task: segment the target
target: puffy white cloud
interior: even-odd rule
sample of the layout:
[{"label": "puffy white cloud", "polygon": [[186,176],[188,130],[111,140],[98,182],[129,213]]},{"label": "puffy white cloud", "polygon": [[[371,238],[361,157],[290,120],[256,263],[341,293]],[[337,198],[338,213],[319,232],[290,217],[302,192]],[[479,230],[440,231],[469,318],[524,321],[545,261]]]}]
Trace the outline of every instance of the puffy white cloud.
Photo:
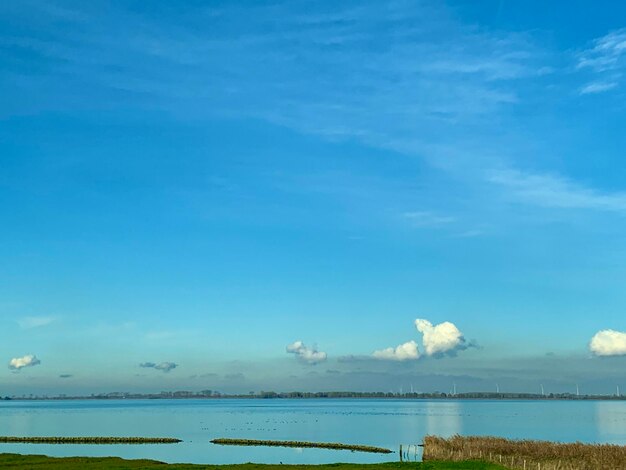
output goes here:
[{"label": "puffy white cloud", "polygon": [[416,319],[415,322],[416,329],[424,336],[422,341],[425,353],[429,356],[435,356],[445,354],[454,354],[456,351],[468,348],[465,338],[459,329],[451,322],[443,322],[434,326],[430,321],[423,319]]},{"label": "puffy white cloud", "polygon": [[327,354],[324,352],[318,351],[316,347],[309,348],[301,341],[296,341],[286,347],[286,351],[291,354],[293,354],[301,361],[307,364],[313,365],[318,363],[323,362],[327,359]]},{"label": "puffy white cloud", "polygon": [[140,367],[147,368],[154,368],[154,369],[162,371],[166,373],[179,366],[176,363],[170,362],[152,363],[154,362],[145,362],[140,364]]},{"label": "puffy white cloud", "polygon": [[24,355],[26,356],[11,359],[8,366],[10,370],[18,371],[26,367],[32,367],[40,364],[42,362],[34,355]]},{"label": "puffy white cloud", "polygon": [[418,359],[420,356],[417,343],[412,340],[399,345],[395,348],[391,347],[373,352],[372,356],[378,359],[401,361]]},{"label": "puffy white cloud", "polygon": [[597,356],[613,356],[626,355],[626,333],[609,329],[598,331],[591,339],[589,346],[590,351]]}]

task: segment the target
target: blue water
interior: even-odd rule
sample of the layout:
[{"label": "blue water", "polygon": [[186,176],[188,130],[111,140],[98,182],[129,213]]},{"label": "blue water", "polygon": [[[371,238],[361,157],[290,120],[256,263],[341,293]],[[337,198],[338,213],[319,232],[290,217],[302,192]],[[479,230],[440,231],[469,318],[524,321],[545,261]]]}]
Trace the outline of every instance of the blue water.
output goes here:
[{"label": "blue water", "polygon": [[273,400],[222,399],[195,400],[144,400],[0,402],[0,435],[30,436],[138,436],[176,437],[185,440],[181,444],[161,445],[60,445],[0,444],[0,452],[43,454],[54,456],[118,456],[126,458],[149,458],[168,462],[227,463],[256,462],[279,463],[371,462],[397,460],[397,454],[370,454],[335,450],[220,446],[208,443],[210,439],[221,437],[282,440],[302,440],[364,444],[386,447],[397,451],[399,445],[419,444],[425,435],[492,435],[515,438],[626,444],[626,402],[593,401],[458,401],[341,399]]}]

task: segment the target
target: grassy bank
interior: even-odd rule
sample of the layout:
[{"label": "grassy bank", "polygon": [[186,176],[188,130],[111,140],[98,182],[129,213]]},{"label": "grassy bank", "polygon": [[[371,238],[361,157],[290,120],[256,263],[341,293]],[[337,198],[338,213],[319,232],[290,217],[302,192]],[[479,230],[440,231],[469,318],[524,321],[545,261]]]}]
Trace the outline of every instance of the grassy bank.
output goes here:
[{"label": "grassy bank", "polygon": [[221,465],[165,464],[161,462],[150,460],[126,460],[118,458],[90,458],[82,457],[54,458],[36,455],[0,454],[0,468],[16,470],[115,470],[153,470],[157,469],[166,470],[355,470],[359,469],[374,470],[505,470],[502,466],[481,462],[446,462],[406,463],[394,462],[378,464],[355,464],[341,463],[325,465],[269,465],[257,464]]},{"label": "grassy bank", "polygon": [[182,442],[180,439],[170,438],[134,437],[60,437],[50,436],[38,437],[0,436],[0,443],[21,443],[44,444],[170,444]]},{"label": "grassy bank", "polygon": [[353,451],[388,454],[394,452],[388,449],[374,446],[318,442],[294,441],[255,440],[245,439],[218,438],[210,441],[211,443],[221,445],[250,446],[290,447],[297,448],[319,448],[337,450],[349,450]]},{"label": "grassy bank", "polygon": [[602,444],[597,445],[578,443],[556,443],[544,441],[522,440],[511,440],[493,437],[455,436],[447,439],[434,436],[427,436],[424,440],[423,461],[436,460],[461,461],[473,458],[500,464],[509,469],[518,470],[622,470],[626,469],[626,446]]}]

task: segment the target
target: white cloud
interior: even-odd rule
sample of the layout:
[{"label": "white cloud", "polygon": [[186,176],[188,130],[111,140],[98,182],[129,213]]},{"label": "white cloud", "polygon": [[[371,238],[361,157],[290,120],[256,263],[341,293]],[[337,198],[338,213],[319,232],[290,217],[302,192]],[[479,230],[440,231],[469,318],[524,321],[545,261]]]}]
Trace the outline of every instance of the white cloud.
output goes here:
[{"label": "white cloud", "polygon": [[423,319],[416,319],[415,322],[416,329],[424,336],[422,341],[425,353],[429,356],[436,356],[444,354],[453,354],[459,350],[466,349],[468,346],[464,337],[460,330],[452,323],[447,321],[433,326],[430,321]]},{"label": "white cloud", "polygon": [[327,354],[324,352],[318,351],[316,347],[309,348],[301,341],[296,341],[286,347],[286,351],[291,354],[293,354],[301,361],[307,364],[313,365],[318,363],[323,362],[327,359]]},{"label": "white cloud", "polygon": [[[444,119],[456,129],[458,120],[478,119],[518,101],[517,79],[546,73],[544,53],[530,41],[530,35],[504,31],[488,32],[458,21],[447,7],[410,2],[368,2],[356,8],[339,4],[330,15],[323,6],[313,4],[305,16],[287,0],[249,8],[244,16],[235,1],[218,9],[202,7],[183,17],[174,16],[154,21],[123,8],[110,8],[105,16],[97,13],[86,3],[79,8],[81,29],[90,33],[77,35],[69,27],[59,42],[39,41],[25,33],[17,45],[63,61],[62,74],[54,67],[40,79],[43,84],[66,87],[67,71],[74,71],[82,82],[154,96],[164,106],[178,114],[190,105],[195,113],[260,118],[301,130],[334,137],[350,136],[378,146],[396,148],[393,142],[417,135],[427,143],[450,141],[449,133],[439,127]],[[230,26],[225,30],[184,28],[190,17],[209,25],[227,17]],[[112,43],[105,31],[115,31],[120,40]],[[386,47],[368,47],[372,40]],[[27,31],[35,27],[29,21],[24,26]],[[138,23],[142,28],[120,27]],[[167,75],[153,72],[167,68]],[[33,11],[47,18],[49,13]],[[258,70],[253,78],[247,71]],[[180,34],[170,34],[174,27]]]},{"label": "white cloud", "polygon": [[28,329],[40,327],[45,326],[51,324],[54,320],[54,318],[49,316],[29,316],[17,320],[18,325],[23,329]]},{"label": "white cloud", "polygon": [[602,330],[595,334],[590,341],[589,348],[592,353],[597,356],[615,356],[626,355],[626,333],[608,329]]},{"label": "white cloud", "polygon": [[523,202],[545,207],[569,209],[590,209],[621,212],[626,212],[626,192],[600,192],[594,189],[586,187],[561,176],[549,174],[528,173],[511,169],[495,170],[488,173],[487,177],[488,181],[505,187],[510,190],[510,194],[516,199]]},{"label": "white cloud", "polygon": [[417,343],[412,340],[399,345],[395,349],[391,347],[373,352],[372,356],[378,359],[402,361],[418,359],[420,357]]},{"label": "white cloud", "polygon": [[166,373],[178,367],[178,364],[171,362],[165,362],[157,363],[149,362],[145,362],[140,364],[140,367],[145,368],[154,368],[154,369],[162,371]]},{"label": "white cloud", "polygon": [[24,355],[26,356],[11,359],[8,366],[10,370],[18,371],[26,367],[32,367],[40,364],[42,362],[34,355]]},{"label": "white cloud", "polygon": [[588,68],[596,72],[602,72],[619,68],[622,64],[623,60],[626,56],[626,28],[613,31],[593,41],[593,47],[584,51],[579,55],[578,68]]},{"label": "white cloud", "polygon": [[592,82],[588,84],[580,89],[580,94],[592,94],[601,93],[612,89],[617,86],[617,82],[604,82]]},{"label": "white cloud", "polygon": [[626,28],[617,30],[613,31],[593,41],[593,46],[579,53],[577,68],[588,70],[594,73],[600,80],[592,82],[581,88],[580,94],[599,93],[616,88],[626,66]]}]

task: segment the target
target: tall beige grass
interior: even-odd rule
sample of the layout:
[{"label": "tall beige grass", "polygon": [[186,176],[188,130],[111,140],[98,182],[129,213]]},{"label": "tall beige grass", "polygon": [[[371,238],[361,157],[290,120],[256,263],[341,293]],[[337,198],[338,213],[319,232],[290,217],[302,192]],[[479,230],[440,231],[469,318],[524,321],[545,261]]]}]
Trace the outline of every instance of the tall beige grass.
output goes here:
[{"label": "tall beige grass", "polygon": [[626,470],[626,446],[602,444],[595,445],[579,443],[556,443],[543,441],[523,440],[510,440],[502,438],[491,437],[461,436],[457,435],[447,439],[434,436],[427,436],[424,440],[423,460],[442,460],[455,461],[476,459],[499,464],[507,468],[518,470]]}]

